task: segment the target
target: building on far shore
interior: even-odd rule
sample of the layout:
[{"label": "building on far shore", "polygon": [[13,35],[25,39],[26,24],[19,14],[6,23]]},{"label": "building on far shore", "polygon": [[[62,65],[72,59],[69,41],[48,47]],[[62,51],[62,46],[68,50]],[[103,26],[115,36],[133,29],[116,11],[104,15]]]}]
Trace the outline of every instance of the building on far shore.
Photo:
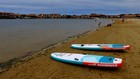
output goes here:
[{"label": "building on far shore", "polygon": [[133,14],[125,14],[124,17],[127,18],[136,18],[136,13],[135,15]]},{"label": "building on far shore", "polygon": [[47,18],[47,14],[38,14],[38,17],[41,18]]},{"label": "building on far shore", "polygon": [[80,18],[85,19],[90,19],[90,15],[84,15],[86,14],[82,15],[81,14]]},{"label": "building on far shore", "polygon": [[61,14],[47,14],[47,18],[61,18]]}]

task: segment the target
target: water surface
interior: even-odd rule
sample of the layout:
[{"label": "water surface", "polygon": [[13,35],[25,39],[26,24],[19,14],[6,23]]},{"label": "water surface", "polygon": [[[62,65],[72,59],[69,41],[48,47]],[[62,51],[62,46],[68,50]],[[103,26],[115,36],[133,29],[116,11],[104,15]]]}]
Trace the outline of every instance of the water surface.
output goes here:
[{"label": "water surface", "polygon": [[95,21],[94,19],[6,19],[4,20],[0,20],[0,62],[8,60],[22,55],[25,53],[30,52],[34,52],[39,50],[50,45],[51,44],[57,43],[65,39],[74,35],[81,34],[87,31],[91,30],[95,30],[100,22],[101,22],[101,26],[104,26],[112,22],[111,20],[99,19]]}]

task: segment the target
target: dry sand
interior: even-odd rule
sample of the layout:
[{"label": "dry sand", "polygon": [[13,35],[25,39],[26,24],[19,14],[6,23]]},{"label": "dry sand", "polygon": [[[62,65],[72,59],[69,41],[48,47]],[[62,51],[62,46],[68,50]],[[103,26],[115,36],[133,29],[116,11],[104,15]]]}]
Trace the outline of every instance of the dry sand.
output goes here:
[{"label": "dry sand", "polygon": [[[46,53],[22,63],[18,63],[18,64],[13,66],[7,71],[0,74],[0,79],[139,79],[140,77],[140,20],[138,19],[128,19],[130,20],[126,20],[124,23],[120,21],[122,20],[118,20],[110,27],[104,27],[99,29],[98,31],[90,32],[76,39],[72,39],[69,41],[65,43],[58,45],[55,47],[48,50],[44,50]],[[103,55],[118,57],[123,59],[124,60],[124,64],[122,68],[118,69],[110,68],[104,68],[92,67],[80,66],[69,64],[58,62],[50,58],[50,54],[53,52],[57,52],[55,51],[59,52],[86,53],[92,54]],[[70,45],[73,43],[116,43],[129,44],[132,46],[131,49],[125,52],[118,52],[100,51],[94,51],[78,50],[70,48]]]}]

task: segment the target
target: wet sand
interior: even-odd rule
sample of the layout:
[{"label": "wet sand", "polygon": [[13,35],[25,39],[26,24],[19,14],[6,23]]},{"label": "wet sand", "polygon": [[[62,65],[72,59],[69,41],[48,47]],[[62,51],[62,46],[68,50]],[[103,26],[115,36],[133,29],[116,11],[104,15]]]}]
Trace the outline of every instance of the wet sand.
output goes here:
[{"label": "wet sand", "polygon": [[[20,62],[15,65],[14,65],[7,71],[0,74],[0,79],[139,79],[140,77],[140,30],[140,24],[139,19],[128,19],[124,22],[121,22],[121,20],[116,20],[116,22],[110,27],[103,27],[99,29],[97,30],[99,31],[90,32],[81,36],[73,38],[68,41],[58,45],[49,49],[45,49],[39,52],[43,53],[39,55],[34,57],[29,60],[24,60],[27,62]],[[113,68],[106,68],[90,67],[80,66],[69,64],[58,62],[50,58],[50,54],[53,52],[58,52],[85,53],[91,54],[102,55],[117,57],[122,58],[124,61],[123,67],[119,69]],[[87,44],[94,43],[118,43],[129,44],[131,45],[131,49],[127,51],[123,52],[103,51],[94,51],[78,50],[70,48],[70,45],[74,43],[89,43]]]}]

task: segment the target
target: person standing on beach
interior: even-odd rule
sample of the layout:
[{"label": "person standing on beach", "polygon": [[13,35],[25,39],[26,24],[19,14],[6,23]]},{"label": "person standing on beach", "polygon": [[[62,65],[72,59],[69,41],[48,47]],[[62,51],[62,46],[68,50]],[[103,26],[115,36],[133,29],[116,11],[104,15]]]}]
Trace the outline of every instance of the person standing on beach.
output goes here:
[{"label": "person standing on beach", "polygon": [[101,22],[99,22],[98,27],[99,28],[101,24]]}]

